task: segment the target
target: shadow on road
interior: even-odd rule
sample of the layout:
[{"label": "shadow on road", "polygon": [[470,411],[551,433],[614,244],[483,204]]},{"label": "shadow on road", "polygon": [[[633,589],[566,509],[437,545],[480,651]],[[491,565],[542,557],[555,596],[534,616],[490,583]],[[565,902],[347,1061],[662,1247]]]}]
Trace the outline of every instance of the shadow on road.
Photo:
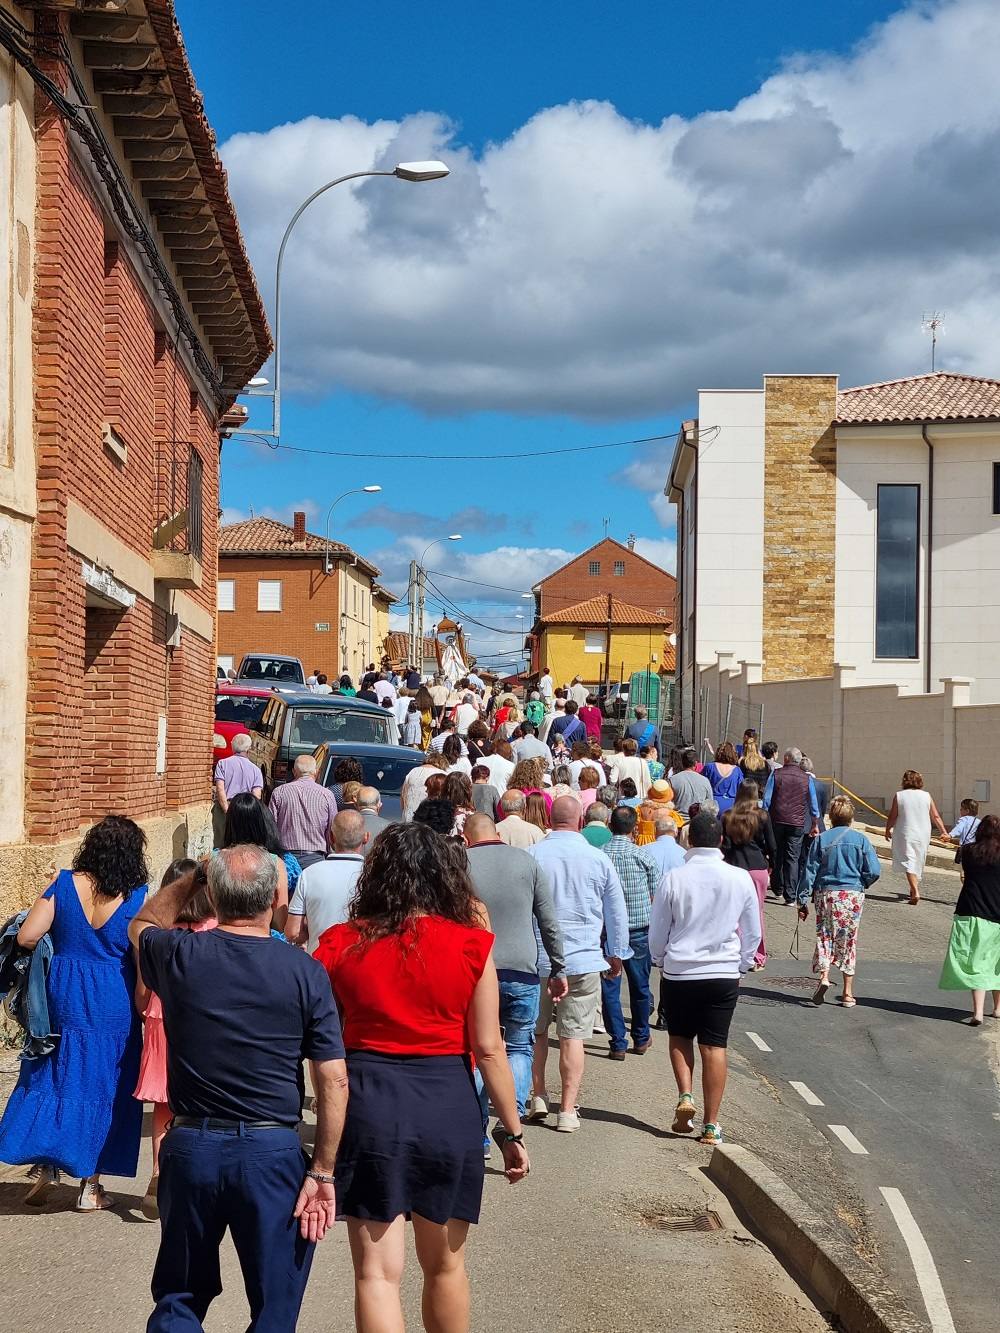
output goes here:
[{"label": "shadow on road", "polygon": [[600,1108],[580,1107],[579,1114],[581,1119],[621,1125],[626,1128],[635,1129],[658,1138],[671,1139],[677,1136],[659,1126],[655,1126],[627,1114],[608,1111]]},{"label": "shadow on road", "polygon": [[[886,999],[858,994],[857,999],[857,1009],[876,1009],[940,1021],[961,1022],[968,1014],[968,1010],[950,1006],[925,1004],[915,1001]],[[811,1001],[799,995],[788,994],[776,989],[763,989],[742,985],[740,997],[768,999],[802,1008],[814,1009]]]},{"label": "shadow on road", "polygon": [[[30,1183],[25,1179],[0,1183],[0,1217],[11,1216],[28,1217],[73,1211],[78,1187],[64,1185],[51,1188],[42,1206],[36,1206],[24,1203],[24,1197]],[[115,1201],[113,1207],[105,1211],[123,1222],[151,1226],[150,1222],[142,1216],[140,1209],[143,1196],[124,1193],[118,1190],[111,1191]]]}]

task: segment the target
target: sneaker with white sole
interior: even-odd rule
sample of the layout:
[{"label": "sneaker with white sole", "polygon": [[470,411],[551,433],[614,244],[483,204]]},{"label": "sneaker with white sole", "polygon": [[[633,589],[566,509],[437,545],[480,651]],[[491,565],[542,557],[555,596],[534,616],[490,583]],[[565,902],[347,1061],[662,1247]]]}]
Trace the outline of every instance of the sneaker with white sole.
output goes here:
[{"label": "sneaker with white sole", "polygon": [[102,1211],[112,1207],[114,1200],[99,1183],[91,1180],[82,1180],[76,1204],[74,1209],[81,1212]]},{"label": "sneaker with white sole", "polygon": [[670,1130],[676,1134],[688,1134],[692,1132],[693,1124],[697,1111],[692,1094],[688,1093],[681,1095],[676,1106],[674,1119]]},{"label": "sneaker with white sole", "polygon": [[532,1094],[527,1109],[526,1120],[530,1123],[535,1123],[543,1121],[547,1118],[550,1112],[545,1097],[537,1094]]},{"label": "sneaker with white sole", "polygon": [[722,1126],[718,1123],[705,1122],[701,1133],[697,1141],[702,1144],[714,1145],[723,1144],[723,1139]]},{"label": "sneaker with white sole", "polygon": [[577,1131],[580,1127],[580,1119],[577,1110],[567,1112],[560,1110],[557,1115],[556,1131],[570,1133]]},{"label": "sneaker with white sole", "polygon": [[33,1165],[28,1174],[28,1180],[32,1182],[30,1187],[24,1198],[24,1203],[34,1206],[40,1206],[51,1187],[61,1184],[61,1174],[58,1168],[48,1164],[38,1163]]}]

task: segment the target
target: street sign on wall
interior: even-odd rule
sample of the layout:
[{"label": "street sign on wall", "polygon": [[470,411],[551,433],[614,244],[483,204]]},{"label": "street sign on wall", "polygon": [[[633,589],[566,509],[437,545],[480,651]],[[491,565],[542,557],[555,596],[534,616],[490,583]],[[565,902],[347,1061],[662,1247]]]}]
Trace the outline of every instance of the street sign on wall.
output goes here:
[{"label": "street sign on wall", "polygon": [[314,630],[317,632],[330,632],[330,622],[314,622]]}]

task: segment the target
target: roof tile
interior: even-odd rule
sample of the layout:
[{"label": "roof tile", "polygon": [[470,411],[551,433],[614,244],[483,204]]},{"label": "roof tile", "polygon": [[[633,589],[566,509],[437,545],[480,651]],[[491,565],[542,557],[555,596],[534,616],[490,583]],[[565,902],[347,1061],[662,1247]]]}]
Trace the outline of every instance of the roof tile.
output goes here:
[{"label": "roof tile", "polygon": [[[355,557],[356,553],[346,544],[328,540],[306,531],[304,542],[295,542],[293,527],[270,518],[256,517],[238,523],[222,526],[219,537],[219,556],[248,553],[274,555],[340,553]],[[358,556],[359,561],[368,569],[378,575],[379,569],[363,557]]]},{"label": "roof tile", "polygon": [[[550,613],[542,618],[543,624],[583,624],[606,625],[608,621],[608,599],[606,595],[599,595],[569,607]],[[669,617],[658,616],[653,612],[612,597],[611,602],[611,621],[613,625],[660,626],[671,623]]]},{"label": "roof tile", "polygon": [[862,386],[842,391],[838,397],[837,424],[899,424],[913,422],[930,422],[1000,420],[1000,381],[950,372],[936,372],[929,374]]}]

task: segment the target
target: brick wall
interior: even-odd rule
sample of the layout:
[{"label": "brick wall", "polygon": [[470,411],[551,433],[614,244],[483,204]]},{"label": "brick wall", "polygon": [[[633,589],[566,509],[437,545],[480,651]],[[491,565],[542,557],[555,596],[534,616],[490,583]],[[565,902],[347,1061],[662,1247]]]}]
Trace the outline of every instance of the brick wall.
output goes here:
[{"label": "brick wall", "polygon": [[[163,488],[172,440],[180,441],[183,459],[192,445],[203,460],[203,585],[188,596],[214,616],[218,455],[212,407],[199,400],[146,292],[146,276],[137,272],[85,178],[64,125],[40,93],[36,103],[39,181],[34,346],[39,511],[32,554],[26,822],[33,841],[53,842],[113,809],[142,819],[206,800],[212,735],[213,645],[184,627],[179,649],[167,647],[169,592],[153,603],[145,591],[125,613],[87,607],[80,557],[67,547],[67,504],[75,501],[143,561],[149,562],[154,529],[167,512]],[[161,715],[168,718],[169,775],[156,773],[157,725]],[[111,422],[128,449],[124,464],[102,442],[102,423]]]},{"label": "brick wall", "polygon": [[833,668],[836,450],[833,424],[837,405],[837,376],[771,376],[765,378],[765,410],[763,650],[765,680],[826,675]]},{"label": "brick wall", "polygon": [[[676,585],[674,577],[609,538],[541,581],[541,613],[543,617],[600,594],[611,593],[614,597],[651,611],[666,607],[668,619],[674,620]],[[616,560],[624,562],[625,575],[615,576],[613,571]],[[600,573],[594,576],[588,572],[591,561],[600,562]]]},{"label": "brick wall", "polygon": [[[232,656],[237,669],[244,653],[266,651],[300,657],[307,675],[315,668],[332,677],[339,672],[338,614],[339,568],[335,563],[329,575],[324,574],[322,557],[220,556],[218,577],[235,581],[235,611],[218,613],[218,654]],[[262,579],[282,581],[282,608],[280,612],[258,612],[257,583]],[[315,623],[328,623],[329,631],[316,631]]]}]

